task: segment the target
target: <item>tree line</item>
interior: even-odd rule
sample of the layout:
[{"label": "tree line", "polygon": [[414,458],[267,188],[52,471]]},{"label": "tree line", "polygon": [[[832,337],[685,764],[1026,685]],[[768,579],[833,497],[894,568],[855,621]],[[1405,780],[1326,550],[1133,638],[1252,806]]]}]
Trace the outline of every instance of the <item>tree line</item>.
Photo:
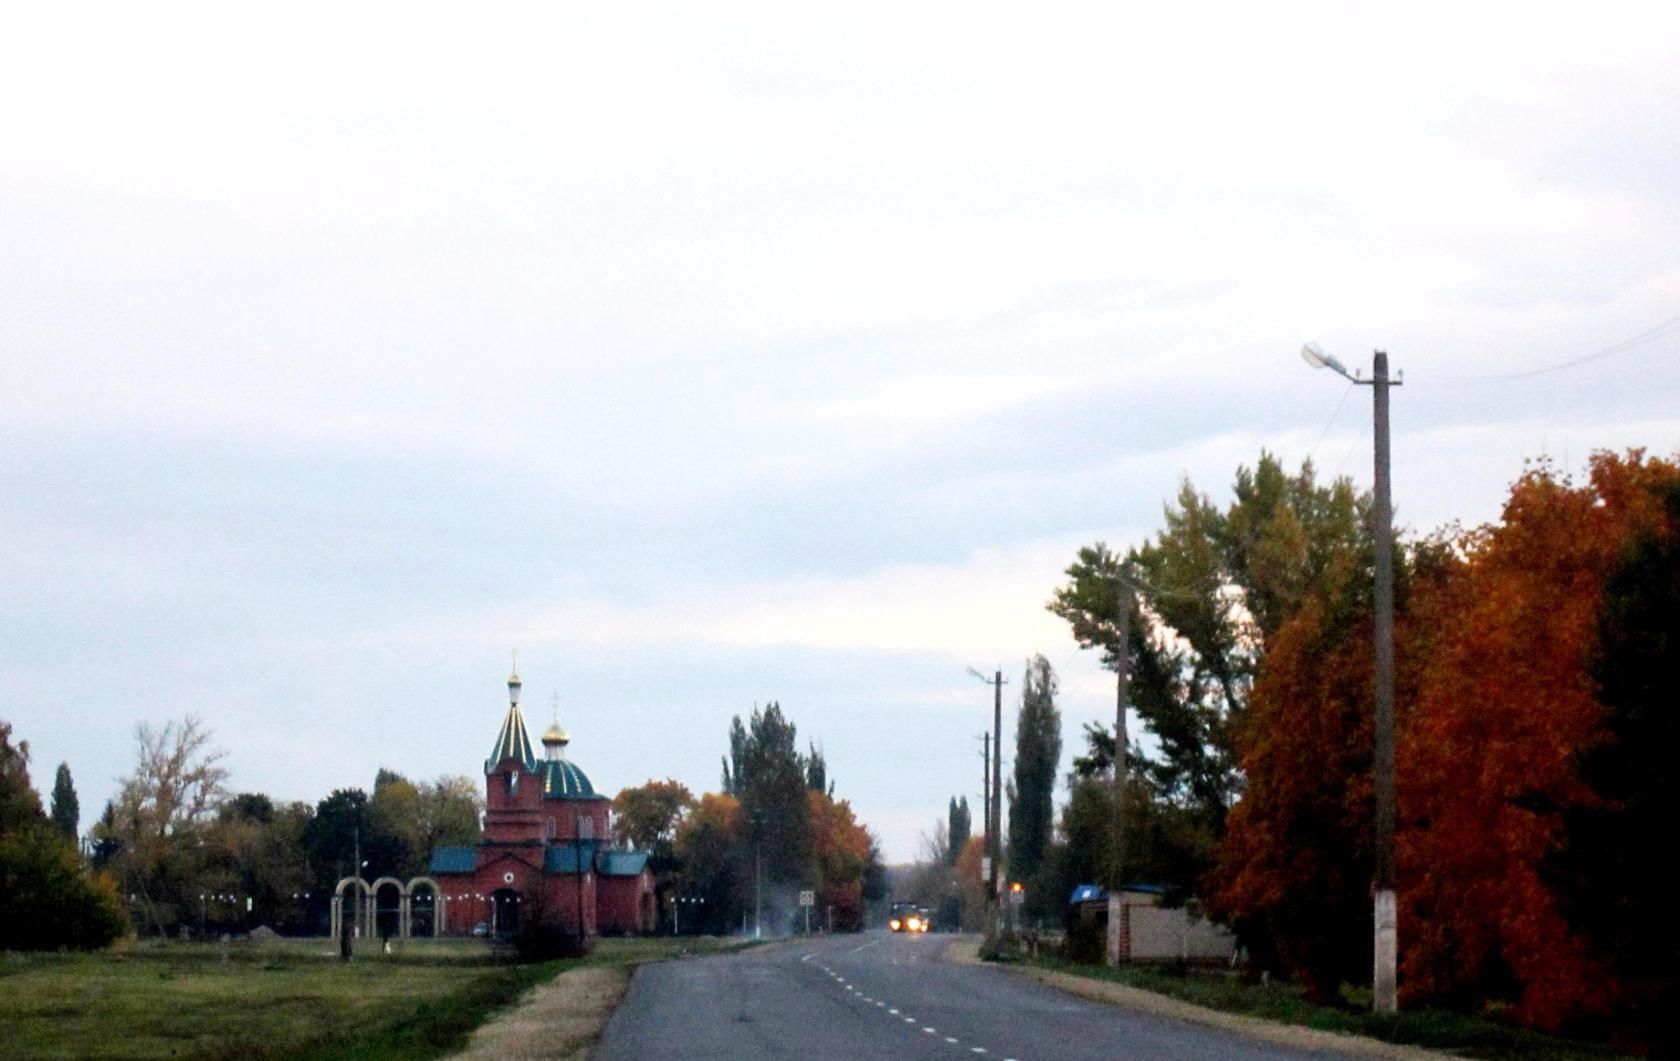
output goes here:
[{"label": "tree line", "polygon": [[[1675,972],[1680,936],[1667,904],[1665,835],[1678,799],[1664,778],[1676,741],[1676,701],[1669,682],[1680,641],[1680,464],[1635,452],[1594,454],[1582,482],[1543,461],[1528,466],[1493,524],[1398,536],[1396,602],[1399,911],[1402,1002],[1497,1013],[1536,1028],[1594,1034],[1636,1049],[1675,1050]],[[1127,739],[1117,789],[1115,728],[1091,724],[1063,777],[1055,675],[1042,656],[1028,660],[1022,680],[1007,835],[1009,878],[1027,882],[1029,912],[1055,918],[1079,882],[1164,884],[1170,902],[1196,901],[1237,930],[1254,972],[1297,978],[1317,1000],[1340,1002],[1344,986],[1371,982],[1370,892],[1374,854],[1371,499],[1342,478],[1321,484],[1309,462],[1292,475],[1265,452],[1254,468],[1240,467],[1223,508],[1185,482],[1152,540],[1120,554],[1099,542],[1080,550],[1047,605],[1111,671],[1127,664],[1130,716],[1145,732]]]},{"label": "tree line", "polygon": [[800,752],[796,727],[776,701],[754,709],[746,721],[735,715],[729,729],[729,750],[723,761],[721,791],[698,796],[675,780],[653,781],[620,791],[614,802],[617,827],[628,841],[652,853],[663,919],[685,932],[724,934],[752,928],[757,917],[768,935],[802,930],[805,923],[798,892],[814,891],[811,925],[850,931],[864,927],[867,903],[885,897],[885,877],[878,844],[844,799],[836,799],[823,754],[813,745]]},{"label": "tree line", "polygon": [[[78,803],[67,763],[57,769],[50,817],[42,813],[27,774],[27,743],[10,746],[10,726],[0,722],[0,860],[6,867],[0,894],[17,897],[7,922],[15,932],[31,925],[39,938],[0,944],[20,947],[101,946],[125,931],[165,937],[247,931],[262,924],[288,934],[325,932],[334,887],[346,875],[413,877],[424,872],[437,846],[475,843],[480,836],[481,786],[464,775],[416,783],[389,769],[377,772],[371,794],[360,788],[338,789],[318,802],[278,802],[261,793],[230,791],[222,755],[202,721],[191,716],[157,726],[142,722],[136,729],[137,764],[98,816],[83,854],[77,844]],[[25,915],[50,903],[55,893],[98,904],[97,932],[80,931],[76,918]]]}]

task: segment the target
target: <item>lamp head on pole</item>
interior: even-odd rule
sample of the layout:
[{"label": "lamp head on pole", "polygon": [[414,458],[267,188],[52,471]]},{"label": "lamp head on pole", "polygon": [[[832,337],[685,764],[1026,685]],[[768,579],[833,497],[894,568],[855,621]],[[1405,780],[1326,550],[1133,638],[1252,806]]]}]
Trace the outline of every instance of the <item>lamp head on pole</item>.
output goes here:
[{"label": "lamp head on pole", "polygon": [[1329,368],[1348,379],[1354,379],[1345,366],[1333,355],[1325,353],[1317,343],[1308,342],[1301,348],[1301,356],[1309,365],[1315,368]]}]

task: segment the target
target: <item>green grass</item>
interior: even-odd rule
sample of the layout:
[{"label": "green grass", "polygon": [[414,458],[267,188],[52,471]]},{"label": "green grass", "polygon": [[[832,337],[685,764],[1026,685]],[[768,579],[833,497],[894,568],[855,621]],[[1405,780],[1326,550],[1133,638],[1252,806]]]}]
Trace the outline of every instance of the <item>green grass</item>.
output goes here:
[{"label": "green grass", "polygon": [[6,1056],[50,1058],[319,1059],[415,1059],[441,1056],[464,1047],[472,1030],[534,986],[580,964],[631,964],[668,957],[685,947],[691,952],[729,948],[729,942],[687,939],[602,939],[589,959],[518,965],[496,959],[481,940],[408,941],[387,957],[370,941],[349,964],[339,962],[333,942],[323,939],[230,944],[147,943],[98,954],[0,954],[0,1019]]},{"label": "green grass", "polygon": [[1541,1061],[1602,1061],[1622,1056],[1605,1046],[1550,1036],[1483,1017],[1436,1009],[1408,1010],[1388,1017],[1369,1012],[1369,995],[1349,995],[1347,1009],[1307,1001],[1299,987],[1285,983],[1245,984],[1240,977],[1222,970],[1176,970],[1171,967],[1139,965],[1111,968],[1066,963],[1055,959],[1038,959],[1032,965],[1088,978],[1112,981],[1220,1011],[1328,1031],[1361,1035],[1390,1042],[1452,1052],[1460,1056],[1493,1059],[1537,1059]]}]

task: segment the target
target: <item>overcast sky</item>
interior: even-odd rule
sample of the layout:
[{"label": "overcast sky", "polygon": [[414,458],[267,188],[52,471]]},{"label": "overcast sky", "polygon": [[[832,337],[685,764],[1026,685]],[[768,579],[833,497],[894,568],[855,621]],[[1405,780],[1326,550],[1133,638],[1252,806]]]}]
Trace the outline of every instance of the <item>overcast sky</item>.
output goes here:
[{"label": "overcast sky", "polygon": [[[1004,667],[1014,699],[1025,656],[1043,651],[1063,676],[1064,766],[1086,721],[1111,717],[1112,685],[1043,605],[1080,544],[1142,542],[1183,475],[1223,502],[1236,467],[1270,451],[1370,485],[1370,394],[1298,358],[1309,338],[1358,367],[1383,347],[1407,381],[1394,397],[1395,505],[1407,528],[1490,520],[1525,460],[1546,455],[1574,470],[1598,447],[1680,451],[1680,20],[1672,5],[1541,5],[939,6],[608,4],[523,10],[283,8],[19,5],[0,18],[0,710],[32,748],[38,789],[68,760],[88,827],[133,761],[135,724],[198,714],[214,729],[236,788],[313,801],[389,767],[417,779],[479,771],[503,713],[511,650],[517,647],[532,730],[547,725],[555,692],[576,760],[604,792],[663,776],[715,790],[730,716],[778,699],[895,862],[911,859],[954,793],[979,803],[978,735],[990,720],[990,693],[964,669]],[[1526,376],[1665,327],[1638,345],[1573,368]]]}]

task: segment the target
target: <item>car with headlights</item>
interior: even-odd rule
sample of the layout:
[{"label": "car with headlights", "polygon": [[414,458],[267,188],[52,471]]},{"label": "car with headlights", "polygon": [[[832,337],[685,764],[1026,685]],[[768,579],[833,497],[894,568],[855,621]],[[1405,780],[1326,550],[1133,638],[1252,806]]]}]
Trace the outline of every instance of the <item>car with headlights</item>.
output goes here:
[{"label": "car with headlights", "polygon": [[895,901],[890,908],[888,922],[889,930],[893,932],[924,933],[930,929],[930,918],[912,902],[904,901]]}]

